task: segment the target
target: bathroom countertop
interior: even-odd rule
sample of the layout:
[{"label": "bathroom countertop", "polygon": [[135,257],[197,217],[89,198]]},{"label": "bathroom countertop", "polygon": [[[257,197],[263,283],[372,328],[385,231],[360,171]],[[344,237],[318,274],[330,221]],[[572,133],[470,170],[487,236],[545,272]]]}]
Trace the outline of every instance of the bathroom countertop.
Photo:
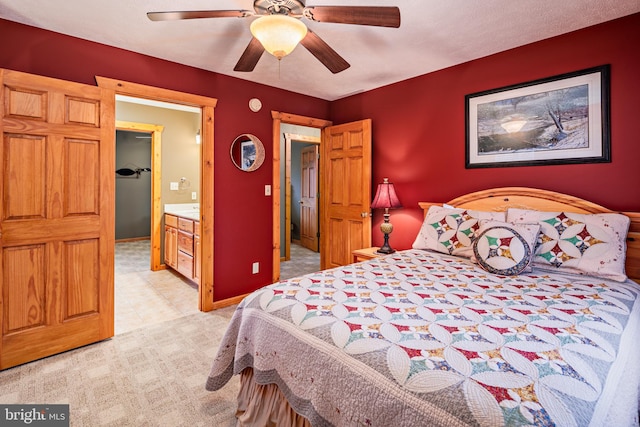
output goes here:
[{"label": "bathroom countertop", "polygon": [[164,213],[170,214],[198,221],[200,220],[200,212],[198,203],[183,203],[179,204],[164,204]]}]

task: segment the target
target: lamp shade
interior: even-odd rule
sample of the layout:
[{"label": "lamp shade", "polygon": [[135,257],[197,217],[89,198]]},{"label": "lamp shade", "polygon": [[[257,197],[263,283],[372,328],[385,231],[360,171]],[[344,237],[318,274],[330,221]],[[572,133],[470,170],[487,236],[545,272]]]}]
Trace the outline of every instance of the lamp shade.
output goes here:
[{"label": "lamp shade", "polygon": [[401,208],[402,204],[397,196],[393,183],[388,182],[388,178],[384,178],[382,183],[378,184],[377,191],[371,206],[372,209],[383,208]]},{"label": "lamp shade", "polygon": [[253,21],[250,26],[250,30],[253,36],[260,41],[265,50],[274,56],[279,59],[291,53],[298,44],[307,34],[307,27],[300,20],[284,15],[265,15]]}]

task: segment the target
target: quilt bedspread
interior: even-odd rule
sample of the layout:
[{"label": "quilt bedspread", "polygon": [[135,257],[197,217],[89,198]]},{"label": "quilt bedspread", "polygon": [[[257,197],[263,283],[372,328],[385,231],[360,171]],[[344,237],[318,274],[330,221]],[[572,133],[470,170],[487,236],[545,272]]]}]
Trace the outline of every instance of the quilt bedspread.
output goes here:
[{"label": "quilt bedspread", "polygon": [[[613,406],[627,399],[625,419],[634,420],[638,405],[638,375],[624,377],[629,372],[638,372],[638,334],[640,330],[640,286],[633,282],[617,283],[583,276],[557,275],[538,270],[518,276],[493,276],[466,259],[417,250],[407,250],[368,261],[295,278],[264,287],[245,298],[236,311],[217,354],[206,387],[210,390],[220,389],[232,376],[251,366],[259,383],[277,383],[295,410],[309,419],[313,425],[397,425],[566,426],[603,425]],[[622,383],[631,391],[619,397]]]}]

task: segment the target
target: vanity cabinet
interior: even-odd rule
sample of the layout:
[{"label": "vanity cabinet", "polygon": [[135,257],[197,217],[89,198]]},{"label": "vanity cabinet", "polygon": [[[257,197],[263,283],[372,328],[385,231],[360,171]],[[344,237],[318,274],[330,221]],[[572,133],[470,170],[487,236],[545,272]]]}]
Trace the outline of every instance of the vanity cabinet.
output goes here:
[{"label": "vanity cabinet", "polygon": [[199,226],[199,221],[170,214],[165,214],[165,264],[194,282],[199,283],[200,274],[199,249],[200,251]]}]

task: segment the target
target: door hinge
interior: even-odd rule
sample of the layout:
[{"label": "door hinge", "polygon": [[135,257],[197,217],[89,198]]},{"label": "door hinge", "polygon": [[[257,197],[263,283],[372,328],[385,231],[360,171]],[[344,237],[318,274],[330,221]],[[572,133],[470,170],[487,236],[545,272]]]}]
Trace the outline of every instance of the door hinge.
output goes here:
[{"label": "door hinge", "polygon": [[320,233],[318,231],[316,235],[317,237],[318,239],[320,237]]}]

